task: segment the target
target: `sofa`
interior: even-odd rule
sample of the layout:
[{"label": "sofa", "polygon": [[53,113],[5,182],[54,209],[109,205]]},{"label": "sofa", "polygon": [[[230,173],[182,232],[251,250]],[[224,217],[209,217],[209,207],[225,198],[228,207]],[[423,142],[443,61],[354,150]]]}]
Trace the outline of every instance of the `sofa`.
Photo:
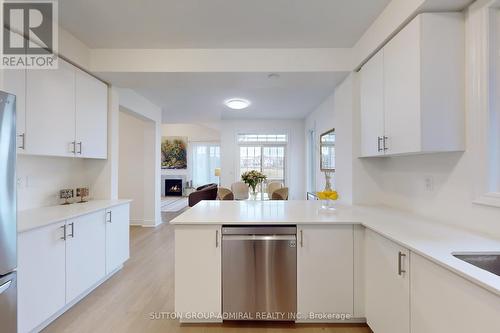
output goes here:
[{"label": "sofa", "polygon": [[216,200],[217,196],[218,189],[218,185],[216,184],[207,184],[196,188],[196,190],[195,191],[190,194],[189,193],[188,201],[189,207],[192,207],[202,200]]}]

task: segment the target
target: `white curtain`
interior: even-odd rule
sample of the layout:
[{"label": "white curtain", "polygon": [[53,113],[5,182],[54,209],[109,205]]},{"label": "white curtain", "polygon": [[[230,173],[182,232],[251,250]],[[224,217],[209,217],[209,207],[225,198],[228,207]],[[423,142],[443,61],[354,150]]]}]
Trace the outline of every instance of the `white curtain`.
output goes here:
[{"label": "white curtain", "polygon": [[219,144],[209,143],[192,143],[192,176],[193,186],[196,187],[210,183],[218,183],[219,179],[215,175],[215,168],[220,168],[220,148]]}]

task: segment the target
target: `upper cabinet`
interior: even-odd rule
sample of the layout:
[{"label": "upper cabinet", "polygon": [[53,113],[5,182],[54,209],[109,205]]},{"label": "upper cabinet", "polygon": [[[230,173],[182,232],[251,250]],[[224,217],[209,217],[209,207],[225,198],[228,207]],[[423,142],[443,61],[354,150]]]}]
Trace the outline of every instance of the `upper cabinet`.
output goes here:
[{"label": "upper cabinet", "polygon": [[361,153],[363,157],[372,156],[413,154],[464,150],[464,70],[465,66],[464,53],[464,22],[462,13],[425,13],[417,16],[379,51],[361,70]]},{"label": "upper cabinet", "polygon": [[26,105],[27,109],[26,128],[26,153],[38,155],[61,156],[74,156],[75,118],[75,70],[71,65],[63,61],[59,61],[59,65],[57,69],[45,70],[36,69],[28,70],[27,75],[27,98]]},{"label": "upper cabinet", "polygon": [[107,159],[107,124],[108,94],[107,85],[59,58],[59,64],[57,69],[5,70],[4,89],[16,95],[17,115],[18,152],[35,155],[93,158]]},{"label": "upper cabinet", "polygon": [[79,156],[87,158],[100,158],[105,159],[107,156],[107,113],[108,102],[107,85],[84,72],[76,69],[76,152]]},{"label": "upper cabinet", "polygon": [[383,84],[384,66],[383,49],[376,54],[365,64],[361,73],[361,81],[360,85],[361,93],[361,123],[362,143],[361,150],[362,156],[369,156],[384,155],[384,151],[382,146],[384,129],[384,86]]}]

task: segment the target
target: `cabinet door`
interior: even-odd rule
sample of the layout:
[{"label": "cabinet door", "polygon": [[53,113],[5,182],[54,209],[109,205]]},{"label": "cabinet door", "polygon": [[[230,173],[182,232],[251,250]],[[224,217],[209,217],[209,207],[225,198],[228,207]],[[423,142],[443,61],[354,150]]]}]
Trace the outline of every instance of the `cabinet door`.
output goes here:
[{"label": "cabinet door", "polygon": [[74,150],[73,142],[75,141],[75,72],[74,67],[60,59],[58,69],[42,70],[39,69],[27,70],[26,126],[26,131],[28,134],[26,144],[26,152],[31,154],[55,156],[74,156],[73,150]]},{"label": "cabinet door", "polygon": [[[342,314],[353,314],[353,225],[338,225],[336,226],[302,226],[298,227],[297,268],[297,311],[302,314],[315,313]],[[333,321],[326,319],[303,318],[299,321]]]},{"label": "cabinet door", "polygon": [[108,94],[107,85],[86,73],[80,70],[76,70],[76,128],[77,156],[88,158],[94,158],[107,159],[107,136]]},{"label": "cabinet door", "polygon": [[500,297],[446,269],[441,267],[418,255],[411,253],[411,333],[437,333],[448,332],[459,333],[482,332],[500,332]]},{"label": "cabinet door", "polygon": [[26,126],[25,122],[26,118],[26,69],[3,69],[4,79],[3,90],[9,93],[16,95],[16,126],[17,142],[18,152],[22,153],[24,151],[26,136]]},{"label": "cabinet door", "polygon": [[[175,226],[175,311],[180,313],[197,312],[205,314],[213,313],[218,314],[222,312],[221,267],[221,225],[211,225],[209,226]],[[181,320],[184,321],[221,321],[213,318],[204,320]]]},{"label": "cabinet door", "polygon": [[416,19],[411,22],[384,47],[384,76],[385,86],[384,90],[385,112],[385,131],[387,138],[387,154],[401,154],[421,151],[421,97],[420,43],[420,20]]},{"label": "cabinet door", "polygon": [[53,315],[65,305],[65,259],[64,222],[25,232],[19,234],[18,239],[18,316],[19,333],[29,332]]},{"label": "cabinet door", "polygon": [[383,49],[376,54],[363,67],[361,71],[361,147],[361,155],[365,157],[370,156],[384,155],[383,143],[384,131],[384,59]]},{"label": "cabinet door", "polygon": [[70,302],[93,286],[105,276],[105,211],[103,210],[67,221],[66,260],[66,302]]},{"label": "cabinet door", "polygon": [[[365,284],[365,310],[368,324],[374,333],[409,333],[410,326],[409,315],[410,311],[409,298],[409,251],[393,242],[377,234],[370,230],[366,230],[365,237]],[[400,272],[400,268],[405,271],[407,272]]]},{"label": "cabinet door", "polygon": [[117,206],[106,210],[106,274],[108,274],[119,268],[129,257],[129,204],[124,204],[126,205]]}]

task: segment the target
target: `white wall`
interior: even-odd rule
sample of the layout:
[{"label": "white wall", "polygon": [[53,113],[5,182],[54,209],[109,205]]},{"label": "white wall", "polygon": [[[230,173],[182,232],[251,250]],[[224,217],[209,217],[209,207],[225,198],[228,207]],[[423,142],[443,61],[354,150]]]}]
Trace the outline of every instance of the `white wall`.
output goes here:
[{"label": "white wall", "polygon": [[89,181],[92,177],[86,173],[85,164],[85,160],[74,158],[52,157],[46,157],[19,155],[17,162],[17,174],[18,184],[17,188],[18,202],[18,210],[22,210],[60,204],[59,190],[67,188],[74,188],[82,186],[90,186]]},{"label": "white wall", "polygon": [[306,193],[305,182],[306,184],[305,163],[304,124],[303,120],[226,120],[221,122],[221,167],[222,171],[221,182],[222,186],[230,187],[231,183],[240,180],[239,169],[239,153],[236,138],[238,133],[260,133],[264,134],[283,133],[288,134],[288,140],[286,170],[287,185],[290,191],[288,196],[292,200],[300,200],[305,199]]},{"label": "white wall", "polygon": [[119,197],[132,199],[130,215],[131,224],[140,225],[155,225],[155,173],[154,156],[155,125],[153,121],[139,117],[122,108],[119,115],[119,148],[118,189]]},{"label": "white wall", "polygon": [[[314,189],[316,191],[324,190],[325,184],[325,178],[324,173],[320,171],[320,163],[319,159],[320,153],[319,136],[323,133],[334,128],[336,135],[336,171],[333,177],[332,184],[339,193],[341,202],[348,203],[352,203],[353,173],[352,175],[353,161],[353,108],[354,98],[353,91],[355,83],[354,74],[347,77],[325,101],[306,118],[305,123],[305,135],[307,143],[310,129],[316,131],[316,137],[314,170],[307,170],[315,173],[316,183]],[[310,156],[309,148],[306,144],[306,156]],[[310,165],[307,161],[305,165]]]}]

